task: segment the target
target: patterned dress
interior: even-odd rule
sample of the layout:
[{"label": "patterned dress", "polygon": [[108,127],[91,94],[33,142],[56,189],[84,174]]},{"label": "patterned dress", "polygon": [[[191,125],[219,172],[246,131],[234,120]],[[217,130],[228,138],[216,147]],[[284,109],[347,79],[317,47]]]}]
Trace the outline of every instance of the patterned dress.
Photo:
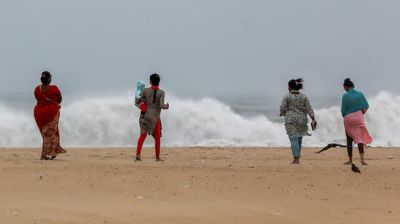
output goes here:
[{"label": "patterned dress", "polygon": [[[147,108],[145,113],[140,115],[139,121],[141,134],[146,133],[153,136],[156,125],[156,124],[160,119],[161,110],[165,108],[166,106],[164,103],[165,96],[165,92],[163,90],[159,89],[156,90],[152,88],[144,88],[141,94],[140,100],[145,103]],[[156,96],[154,101],[154,99],[154,91],[156,91]]]},{"label": "patterned dress", "polygon": [[286,95],[283,99],[281,104],[280,111],[281,116],[285,116],[285,127],[288,134],[290,138],[308,136],[312,135],[308,133],[308,122],[307,113],[310,117],[314,117],[314,112],[306,95],[303,94],[298,91],[292,91]]}]

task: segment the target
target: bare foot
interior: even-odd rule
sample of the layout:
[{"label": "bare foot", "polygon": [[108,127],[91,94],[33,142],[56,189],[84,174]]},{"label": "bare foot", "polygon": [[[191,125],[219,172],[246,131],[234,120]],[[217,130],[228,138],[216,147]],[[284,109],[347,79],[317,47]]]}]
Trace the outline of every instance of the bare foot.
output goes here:
[{"label": "bare foot", "polygon": [[361,164],[365,166],[365,165],[369,165],[364,161],[361,161]]},{"label": "bare foot", "polygon": [[347,161],[349,162],[345,162],[344,165],[352,165],[353,164],[352,161]]},{"label": "bare foot", "polygon": [[136,156],[135,161],[142,161],[140,156]]},{"label": "bare foot", "polygon": [[156,158],[156,162],[162,162],[165,161],[160,158]]},{"label": "bare foot", "polygon": [[300,161],[299,163],[299,160],[295,160],[297,159],[293,160],[294,161],[290,164],[295,165],[299,165]]}]

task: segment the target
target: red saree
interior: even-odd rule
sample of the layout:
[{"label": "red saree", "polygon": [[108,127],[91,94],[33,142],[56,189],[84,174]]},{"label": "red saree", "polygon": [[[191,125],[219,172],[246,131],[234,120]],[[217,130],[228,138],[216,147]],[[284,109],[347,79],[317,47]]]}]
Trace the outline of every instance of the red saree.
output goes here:
[{"label": "red saree", "polygon": [[34,92],[35,97],[37,101],[34,111],[34,116],[39,129],[41,133],[43,139],[42,152],[41,158],[52,157],[58,156],[57,154],[67,152],[60,145],[60,138],[58,126],[59,119],[60,113],[60,109],[61,93],[57,86],[51,85],[47,92],[42,92],[41,86],[37,86]]}]

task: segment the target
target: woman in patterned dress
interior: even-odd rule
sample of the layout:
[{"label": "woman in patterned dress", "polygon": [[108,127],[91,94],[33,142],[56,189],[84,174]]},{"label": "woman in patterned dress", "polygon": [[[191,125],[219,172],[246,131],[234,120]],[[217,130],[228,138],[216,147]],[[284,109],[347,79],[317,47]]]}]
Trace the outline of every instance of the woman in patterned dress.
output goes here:
[{"label": "woman in patterned dress", "polygon": [[58,154],[67,152],[60,145],[60,138],[58,126],[60,114],[60,104],[62,100],[61,92],[56,85],[50,85],[51,81],[51,74],[46,71],[41,74],[41,80],[42,84],[36,87],[34,93],[37,103],[34,109],[34,117],[43,139],[42,151],[40,159],[43,160],[54,159]]},{"label": "woman in patterned dress", "polygon": [[161,131],[162,127],[160,117],[162,109],[166,110],[169,109],[169,104],[164,104],[165,92],[159,88],[160,76],[157,74],[151,74],[150,79],[151,88],[144,88],[141,94],[140,98],[140,102],[145,104],[145,107],[141,107],[141,113],[139,121],[141,134],[138,140],[137,147],[136,157],[136,161],[141,161],[141,151],[145,140],[148,135],[152,135],[155,140],[155,147],[156,161],[163,161],[160,157]]},{"label": "woman in patterned dress", "polygon": [[315,119],[314,112],[306,95],[302,94],[299,90],[303,89],[303,79],[299,79],[295,80],[294,79],[289,81],[288,86],[289,92],[283,99],[280,108],[280,116],[285,116],[285,128],[290,140],[291,144],[292,153],[294,158],[292,164],[299,164],[301,155],[302,144],[302,140],[304,136],[311,136],[308,132],[308,120],[307,115],[311,116],[312,122],[312,126],[315,130],[317,123]]}]

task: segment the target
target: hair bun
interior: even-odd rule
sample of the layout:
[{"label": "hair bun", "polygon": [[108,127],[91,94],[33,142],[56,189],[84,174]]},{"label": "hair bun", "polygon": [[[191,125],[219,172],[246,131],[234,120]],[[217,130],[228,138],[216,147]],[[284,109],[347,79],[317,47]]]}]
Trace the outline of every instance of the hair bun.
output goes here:
[{"label": "hair bun", "polygon": [[47,71],[43,71],[45,72],[42,72],[41,76],[41,80],[42,84],[50,84],[51,82],[51,73]]},{"label": "hair bun", "polygon": [[294,80],[299,83],[303,83],[305,81],[301,78],[297,78],[299,79]]},{"label": "hair bun", "polygon": [[353,80],[352,82],[350,78],[348,78],[344,80],[344,84],[342,84],[346,87],[354,88],[355,84],[354,86]]}]

